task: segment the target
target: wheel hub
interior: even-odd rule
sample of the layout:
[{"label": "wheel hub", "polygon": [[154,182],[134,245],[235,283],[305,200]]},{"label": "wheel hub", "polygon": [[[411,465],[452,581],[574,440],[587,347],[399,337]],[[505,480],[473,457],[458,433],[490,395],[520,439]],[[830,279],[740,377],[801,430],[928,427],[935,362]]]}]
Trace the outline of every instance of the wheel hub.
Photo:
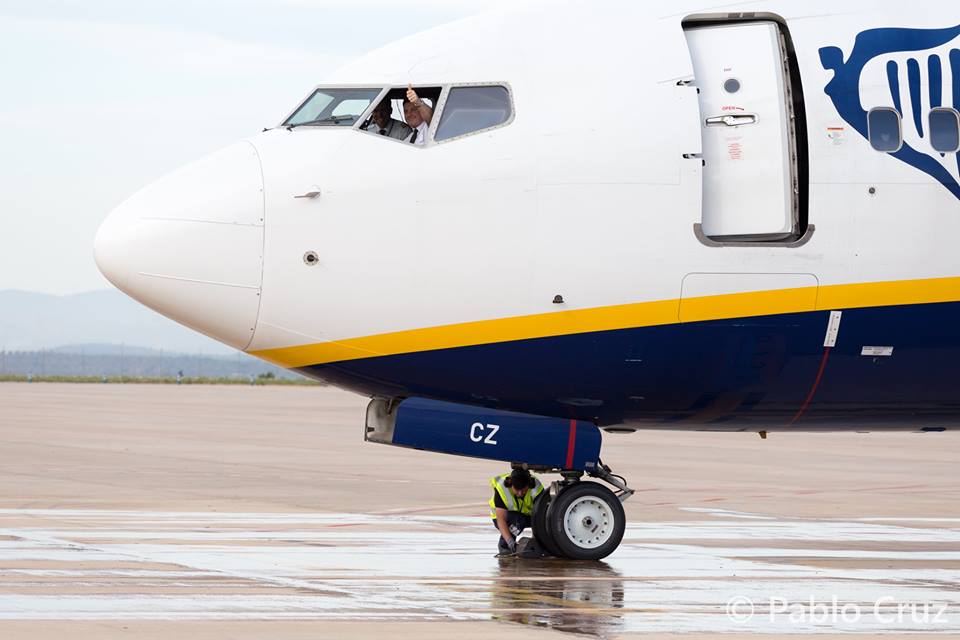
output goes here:
[{"label": "wheel hub", "polygon": [[601,546],[609,540],[614,530],[614,518],[612,508],[604,501],[594,496],[584,496],[574,501],[566,510],[563,521],[564,532],[573,543],[582,548],[592,549]]}]

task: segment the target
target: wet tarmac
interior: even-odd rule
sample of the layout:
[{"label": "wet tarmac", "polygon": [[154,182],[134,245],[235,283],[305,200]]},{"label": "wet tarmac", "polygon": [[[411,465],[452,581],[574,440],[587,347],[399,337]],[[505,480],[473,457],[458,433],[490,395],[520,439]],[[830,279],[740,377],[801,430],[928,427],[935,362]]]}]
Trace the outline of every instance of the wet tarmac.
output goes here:
[{"label": "wet tarmac", "polygon": [[622,547],[603,563],[499,561],[494,557],[497,535],[486,519],[490,476],[505,471],[500,463],[362,443],[366,399],[330,388],[145,385],[0,384],[0,639],[163,640],[367,638],[465,640],[656,636],[660,640],[681,631],[698,640],[723,632],[728,639],[832,631],[901,637],[910,630],[960,636],[960,508],[960,434],[773,434],[764,441],[752,434],[651,432],[605,437],[604,459],[638,491],[625,505],[630,524]]},{"label": "wet tarmac", "polygon": [[79,509],[4,509],[0,511],[0,620],[494,620],[598,637],[664,632],[797,633],[836,631],[877,632],[960,632],[960,518],[791,519],[731,511],[695,509],[699,520],[631,523],[620,549],[604,562],[495,559],[496,535],[485,518],[461,516],[128,511]]}]

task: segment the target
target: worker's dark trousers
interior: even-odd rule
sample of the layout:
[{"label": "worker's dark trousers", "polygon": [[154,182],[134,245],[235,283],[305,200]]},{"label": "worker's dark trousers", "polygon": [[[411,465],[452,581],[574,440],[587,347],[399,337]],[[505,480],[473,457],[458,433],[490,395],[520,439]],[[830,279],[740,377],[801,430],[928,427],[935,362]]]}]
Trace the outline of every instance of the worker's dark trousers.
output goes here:
[{"label": "worker's dark trousers", "polygon": [[[515,538],[527,528],[531,526],[531,517],[518,512],[512,511],[508,511],[507,518],[508,527]],[[509,552],[509,547],[501,534],[498,544],[498,547],[501,552]],[[497,520],[493,519],[493,526],[499,530],[497,526]]]}]

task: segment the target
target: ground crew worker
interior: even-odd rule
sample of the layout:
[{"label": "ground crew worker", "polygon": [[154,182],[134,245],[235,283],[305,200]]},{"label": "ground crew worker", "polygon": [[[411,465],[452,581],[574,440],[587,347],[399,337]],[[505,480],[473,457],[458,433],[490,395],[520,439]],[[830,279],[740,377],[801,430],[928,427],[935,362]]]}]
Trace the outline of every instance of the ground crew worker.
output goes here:
[{"label": "ground crew worker", "polygon": [[491,478],[490,483],[493,490],[493,496],[489,501],[493,523],[500,532],[498,547],[500,555],[507,555],[516,552],[516,538],[526,527],[530,526],[534,500],[544,489],[542,483],[525,469],[514,469],[511,473],[499,475]]}]

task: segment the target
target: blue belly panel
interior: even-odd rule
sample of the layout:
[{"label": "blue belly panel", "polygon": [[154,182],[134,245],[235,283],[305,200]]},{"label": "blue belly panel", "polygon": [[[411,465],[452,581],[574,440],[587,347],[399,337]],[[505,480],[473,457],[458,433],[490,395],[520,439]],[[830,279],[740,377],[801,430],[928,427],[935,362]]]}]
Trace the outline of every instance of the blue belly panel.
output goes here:
[{"label": "blue belly panel", "polygon": [[[837,345],[830,350],[814,394],[810,397],[825,357],[823,341],[830,312],[823,311],[597,332],[360,359],[299,368],[300,373],[368,395],[417,396],[536,414],[593,421],[602,426],[622,423],[649,428],[729,430],[806,430],[951,428],[960,424],[960,302],[844,310]],[[893,346],[892,357],[861,356],[863,346]]]}]

